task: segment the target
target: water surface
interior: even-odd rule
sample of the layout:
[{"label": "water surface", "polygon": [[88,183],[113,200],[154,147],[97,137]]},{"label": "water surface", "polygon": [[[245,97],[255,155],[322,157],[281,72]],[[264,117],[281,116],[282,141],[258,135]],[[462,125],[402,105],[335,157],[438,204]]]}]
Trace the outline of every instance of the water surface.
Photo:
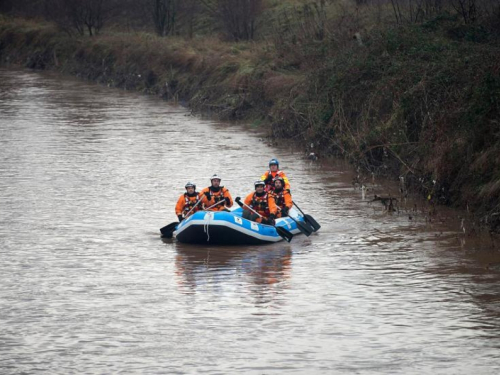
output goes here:
[{"label": "water surface", "polygon": [[[117,373],[144,374],[184,373],[431,374],[494,374],[500,370],[500,259],[494,237],[471,237],[467,220],[465,235],[459,217],[467,213],[441,209],[434,217],[425,216],[425,203],[414,213],[411,208],[389,215],[378,202],[368,203],[373,193],[383,194],[399,186],[369,180],[367,194],[352,186],[353,171],[340,163],[313,163],[288,147],[271,147],[250,129],[194,117],[188,110],[153,98],[49,74],[0,68],[0,373],[95,374]],[[190,246],[159,239],[159,228],[175,220],[174,205],[187,180],[206,188],[213,173],[218,173],[234,197],[247,195],[271,158],[277,156],[291,181],[294,200],[323,226],[320,232],[310,237],[296,236],[292,242],[256,247],[230,247]]]}]

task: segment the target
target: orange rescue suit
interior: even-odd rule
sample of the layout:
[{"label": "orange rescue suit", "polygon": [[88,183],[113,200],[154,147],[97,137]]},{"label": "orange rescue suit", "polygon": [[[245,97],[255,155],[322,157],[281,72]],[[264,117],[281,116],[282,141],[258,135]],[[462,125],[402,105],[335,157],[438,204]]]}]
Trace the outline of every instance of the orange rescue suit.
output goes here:
[{"label": "orange rescue suit", "polygon": [[[177,216],[182,215],[183,217],[187,217],[185,215],[195,206],[198,201],[198,193],[194,193],[193,196],[189,196],[186,192],[184,194],[180,196],[178,200],[175,208],[175,212]],[[197,204],[199,205],[189,214],[191,215],[201,209],[201,204]]]},{"label": "orange rescue suit", "polygon": [[[233,200],[227,188],[220,186],[219,191],[216,192],[210,189],[212,187],[207,187],[200,192],[200,196],[202,200],[202,204],[204,205],[204,208],[208,208],[221,201],[228,197],[230,203],[222,203],[210,209],[212,211],[219,211],[224,210],[225,206],[230,208],[233,204]],[[206,192],[210,192],[210,199],[207,198],[205,194]]]},{"label": "orange rescue suit", "polygon": [[277,217],[282,217],[281,211],[286,207],[288,211],[292,208],[293,204],[292,198],[290,192],[287,190],[283,189],[279,192],[273,191],[271,194],[273,197],[277,207],[279,208],[278,211]]},{"label": "orange rescue suit", "polygon": [[[278,210],[274,199],[271,194],[265,192],[260,198],[255,192],[251,192],[253,193],[248,194],[244,201],[245,204],[249,206],[261,215],[267,218],[272,214],[276,215]],[[256,221],[260,222],[262,218],[258,218]]]},{"label": "orange rescue suit", "polygon": [[290,190],[290,184],[288,179],[285,173],[281,171],[272,172],[268,170],[261,176],[261,180],[266,182],[266,191],[274,190],[274,185],[273,181],[269,181],[268,177],[271,176],[273,180],[277,176],[282,177],[285,183],[284,189],[286,189]]}]

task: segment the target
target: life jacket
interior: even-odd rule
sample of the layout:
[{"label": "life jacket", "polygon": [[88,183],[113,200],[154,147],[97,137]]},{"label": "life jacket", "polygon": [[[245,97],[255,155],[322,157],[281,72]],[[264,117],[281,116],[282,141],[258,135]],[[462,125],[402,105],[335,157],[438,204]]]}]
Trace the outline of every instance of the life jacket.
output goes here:
[{"label": "life jacket", "polygon": [[211,197],[212,200],[213,198],[213,204],[211,201],[211,205],[215,204],[225,199],[224,194],[226,190],[224,187],[225,186],[220,186],[219,189],[219,191],[215,192],[211,189],[211,186],[209,189]]},{"label": "life jacket", "polygon": [[[184,216],[195,206],[198,201],[198,193],[196,193],[191,197],[187,194],[189,193],[184,193],[184,195],[185,205],[183,210]],[[200,209],[200,205],[199,205],[190,213],[193,214]]]},{"label": "life jacket", "polygon": [[[213,191],[211,185],[201,191],[200,194],[201,199],[203,199],[203,204],[205,209],[210,208],[211,211],[221,211],[226,209],[226,207],[231,207],[233,203],[231,196],[227,188],[220,186],[218,191]],[[210,198],[206,198],[206,192],[208,192]],[[228,203],[219,203],[225,201]],[[226,198],[228,198],[229,202],[226,201]]]},{"label": "life jacket", "polygon": [[278,212],[277,217],[283,217],[283,212],[286,207],[286,211],[287,211],[292,208],[293,203],[291,195],[286,189],[282,189],[280,192],[276,192],[276,190],[270,193],[275,202],[277,207],[279,208]]},{"label": "life jacket", "polygon": [[255,193],[254,192],[251,202],[250,207],[251,207],[256,211],[263,216],[268,217],[269,217],[270,213],[268,202],[268,193],[266,193],[262,196],[260,197]]},{"label": "life jacket", "polygon": [[271,175],[273,179],[270,183],[266,183],[265,191],[274,191],[274,178],[279,177],[283,178],[285,184],[284,189],[290,189],[290,186],[289,181],[285,173],[279,170],[273,173],[270,170],[265,172],[261,179],[264,180],[270,175]]},{"label": "life jacket", "polygon": [[282,208],[285,206],[284,189],[282,189],[282,191],[278,193],[276,193],[275,189],[272,193],[275,200],[276,205],[281,208]]}]

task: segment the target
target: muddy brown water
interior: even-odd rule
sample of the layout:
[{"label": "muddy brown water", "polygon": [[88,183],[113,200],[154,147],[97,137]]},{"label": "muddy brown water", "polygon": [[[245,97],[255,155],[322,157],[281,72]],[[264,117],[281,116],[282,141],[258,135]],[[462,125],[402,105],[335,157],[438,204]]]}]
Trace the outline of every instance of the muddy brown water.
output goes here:
[{"label": "muddy brown water", "polygon": [[[369,181],[367,194],[351,185],[356,172],[339,162],[313,163],[289,148],[268,146],[255,132],[240,125],[228,125],[190,115],[189,111],[154,98],[44,73],[1,68],[0,79],[0,373],[95,374],[235,373],[462,374],[495,374],[500,370],[500,259],[495,239],[485,235],[470,237],[470,223],[461,224],[466,212],[440,209],[430,223],[424,213],[404,209],[389,215],[378,202],[368,203],[373,193],[397,192],[397,182]],[[172,208],[187,181],[194,181],[200,189],[208,185],[210,175],[218,172],[234,197],[247,194],[271,157],[277,157],[290,178],[295,201],[323,226],[320,232],[310,237],[296,236],[292,242],[256,247],[228,247],[190,246],[160,239],[158,229],[176,219]]]}]

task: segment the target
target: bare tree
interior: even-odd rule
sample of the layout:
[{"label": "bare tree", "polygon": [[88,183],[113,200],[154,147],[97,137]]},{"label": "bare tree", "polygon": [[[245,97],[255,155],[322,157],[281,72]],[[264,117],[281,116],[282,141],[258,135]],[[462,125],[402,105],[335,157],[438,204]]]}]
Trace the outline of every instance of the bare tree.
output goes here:
[{"label": "bare tree", "polygon": [[13,0],[0,0],[0,13],[7,13],[13,10]]},{"label": "bare tree", "polygon": [[26,17],[35,17],[41,15],[41,9],[43,9],[45,0],[0,0],[0,12],[7,12],[18,15]]},{"label": "bare tree", "polygon": [[108,5],[106,0],[87,0],[82,3],[84,11],[83,14],[83,22],[90,36],[97,34],[101,30],[108,15],[109,9],[107,6]]},{"label": "bare tree", "polygon": [[214,17],[217,21],[221,23],[224,28],[227,35],[236,41],[243,40],[250,40],[254,38],[256,27],[256,19],[263,9],[263,0],[200,0]]},{"label": "bare tree", "polygon": [[184,25],[187,30],[187,34],[190,39],[193,37],[196,20],[197,17],[200,13],[201,8],[198,0],[185,0],[180,3],[179,9],[179,19],[180,23]]},{"label": "bare tree", "polygon": [[146,5],[149,12],[152,18],[157,35],[161,36],[165,36],[169,34],[174,32],[178,13],[179,4],[179,0],[146,0]]},{"label": "bare tree", "polygon": [[54,22],[62,29],[71,34],[75,29],[78,34],[83,35],[86,33],[91,36],[98,34],[110,16],[116,4],[116,0],[44,0],[44,11],[46,18]]},{"label": "bare tree", "polygon": [[57,24],[59,28],[71,35],[75,32],[80,35],[85,35],[85,29],[82,2],[81,0],[76,0],[72,2],[68,0],[46,0],[44,4],[44,14],[47,19]]},{"label": "bare tree", "polygon": [[478,8],[476,4],[476,0],[451,0],[451,4],[453,7],[463,19],[466,24],[473,23],[476,21],[478,13]]}]

